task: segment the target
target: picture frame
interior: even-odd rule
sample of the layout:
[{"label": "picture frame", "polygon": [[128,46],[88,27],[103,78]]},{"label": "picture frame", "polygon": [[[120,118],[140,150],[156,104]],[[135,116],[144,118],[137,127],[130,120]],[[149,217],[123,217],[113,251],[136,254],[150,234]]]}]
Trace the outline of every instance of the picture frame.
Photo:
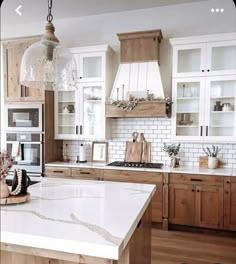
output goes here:
[{"label": "picture frame", "polygon": [[92,161],[95,162],[107,162],[108,158],[108,143],[106,142],[101,142],[95,141],[97,142],[92,142]]}]

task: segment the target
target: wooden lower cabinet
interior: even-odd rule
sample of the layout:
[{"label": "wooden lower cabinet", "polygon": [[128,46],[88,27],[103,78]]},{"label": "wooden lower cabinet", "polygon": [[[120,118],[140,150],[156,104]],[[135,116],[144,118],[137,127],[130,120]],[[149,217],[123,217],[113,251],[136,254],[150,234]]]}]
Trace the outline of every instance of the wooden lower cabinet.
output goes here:
[{"label": "wooden lower cabinet", "polygon": [[91,180],[101,180],[103,174],[103,170],[88,168],[72,168],[72,178],[78,179]]},{"label": "wooden lower cabinet", "polygon": [[182,184],[169,184],[169,223],[175,224],[190,225],[194,225],[195,223],[195,198],[196,200],[195,193],[195,186],[188,185]]},{"label": "wooden lower cabinet", "polygon": [[[223,218],[223,178],[219,176],[213,176],[210,178],[208,178],[212,176],[180,175],[174,174],[176,175],[170,175],[170,179],[169,190],[169,223],[172,224],[186,225],[190,226],[212,228],[223,228],[224,219]],[[182,182],[181,184],[177,183],[178,181]],[[215,177],[219,177],[218,179]]]},{"label": "wooden lower cabinet", "polygon": [[195,212],[195,225],[197,226],[211,228],[223,228],[223,187],[213,186],[196,186],[196,192],[195,190],[196,195]]},{"label": "wooden lower cabinet", "polygon": [[59,177],[66,178],[71,177],[71,168],[69,167],[50,166],[46,166],[45,169],[45,176],[50,177]]},{"label": "wooden lower cabinet", "polygon": [[224,180],[224,228],[228,230],[231,230],[236,231],[236,177],[226,177]]}]

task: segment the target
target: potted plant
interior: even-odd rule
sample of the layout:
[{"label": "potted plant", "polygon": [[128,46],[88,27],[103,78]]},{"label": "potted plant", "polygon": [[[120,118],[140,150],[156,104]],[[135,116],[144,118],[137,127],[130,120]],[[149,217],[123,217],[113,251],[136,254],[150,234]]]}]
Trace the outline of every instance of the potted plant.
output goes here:
[{"label": "potted plant", "polygon": [[219,161],[217,157],[218,154],[220,150],[218,146],[216,146],[212,145],[212,149],[211,151],[209,147],[203,148],[204,153],[208,156],[208,168],[213,169],[217,168],[218,166]]},{"label": "potted plant", "polygon": [[167,152],[167,153],[170,158],[170,165],[169,163],[170,167],[176,168],[174,167],[179,167],[179,164],[180,158],[178,158],[176,157],[179,152],[180,148],[180,144],[176,145],[176,144],[167,145],[165,142],[164,145],[163,151]]},{"label": "potted plant", "polygon": [[6,183],[5,178],[6,177],[8,172],[12,166],[13,165],[13,161],[11,157],[8,152],[4,151],[1,151],[0,154],[0,189],[0,198],[5,198],[9,196],[10,194],[8,186]]}]

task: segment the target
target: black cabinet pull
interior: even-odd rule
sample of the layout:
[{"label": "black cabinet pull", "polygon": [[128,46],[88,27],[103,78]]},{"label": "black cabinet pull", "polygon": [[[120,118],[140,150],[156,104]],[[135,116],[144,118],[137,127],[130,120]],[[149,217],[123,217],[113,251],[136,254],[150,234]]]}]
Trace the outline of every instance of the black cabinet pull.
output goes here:
[{"label": "black cabinet pull", "polygon": [[200,131],[200,136],[203,136],[203,126],[201,126],[200,129],[201,133]]},{"label": "black cabinet pull", "polygon": [[204,70],[201,71],[204,72]]},{"label": "black cabinet pull", "polygon": [[78,125],[76,125],[76,135],[78,135]]},{"label": "black cabinet pull", "polygon": [[210,72],[210,69],[207,69],[207,72]]},{"label": "black cabinet pull", "polygon": [[229,184],[231,182],[227,181],[226,183]]},{"label": "black cabinet pull", "polygon": [[200,182],[203,180],[201,179],[197,179],[191,178],[191,181],[195,181]]},{"label": "black cabinet pull", "polygon": [[87,175],[91,173],[89,172],[85,172],[81,171],[80,174],[87,174]]},{"label": "black cabinet pull", "polygon": [[21,93],[20,97],[23,97],[23,87],[24,86],[20,85],[21,89]]},{"label": "black cabinet pull", "polygon": [[197,192],[200,192],[200,190],[197,190]]},{"label": "black cabinet pull", "polygon": [[206,136],[208,136],[208,126],[206,126]]},{"label": "black cabinet pull", "polygon": [[84,134],[83,133],[82,125],[80,125],[80,135]]},{"label": "black cabinet pull", "polygon": [[81,75],[79,78],[80,79],[82,79]]},{"label": "black cabinet pull", "polygon": [[25,97],[28,97],[29,95],[28,91],[28,87],[24,86],[25,88]]},{"label": "black cabinet pull", "polygon": [[63,173],[63,171],[58,170],[56,170],[52,172],[56,173]]},{"label": "black cabinet pull", "polygon": [[194,192],[194,189],[192,189],[192,192]]}]

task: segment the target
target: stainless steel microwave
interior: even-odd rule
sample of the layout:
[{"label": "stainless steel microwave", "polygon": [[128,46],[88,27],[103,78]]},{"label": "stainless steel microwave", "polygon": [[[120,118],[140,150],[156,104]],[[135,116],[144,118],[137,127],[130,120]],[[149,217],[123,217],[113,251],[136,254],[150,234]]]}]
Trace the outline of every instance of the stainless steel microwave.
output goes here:
[{"label": "stainless steel microwave", "polygon": [[5,117],[6,131],[13,132],[27,131],[34,132],[40,132],[43,130],[42,123],[42,104],[27,103],[25,102],[21,104],[6,104],[5,107]]}]

